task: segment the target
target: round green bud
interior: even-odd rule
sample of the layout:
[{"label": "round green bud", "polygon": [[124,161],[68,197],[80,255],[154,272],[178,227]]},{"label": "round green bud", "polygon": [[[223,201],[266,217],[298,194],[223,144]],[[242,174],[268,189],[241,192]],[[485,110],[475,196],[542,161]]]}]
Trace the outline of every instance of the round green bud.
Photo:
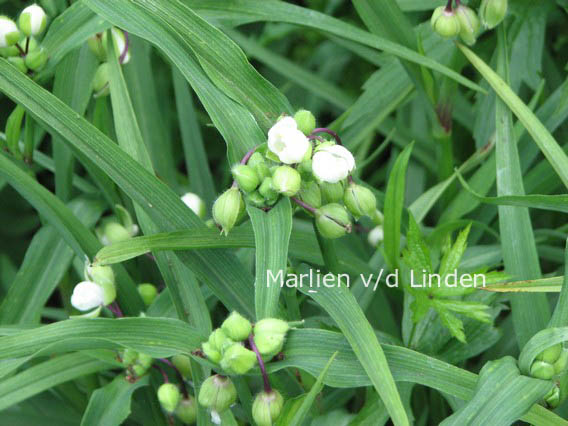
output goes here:
[{"label": "round green bud", "polygon": [[233,311],[225,320],[222,324],[221,328],[226,335],[231,339],[235,341],[241,341],[247,339],[250,334],[252,330],[252,326],[249,320],[245,318],[235,311]]},{"label": "round green bud", "polygon": [[133,364],[137,361],[138,357],[138,353],[135,351],[131,349],[127,348],[121,354],[121,362],[125,367],[129,366]]},{"label": "round green bud", "polygon": [[199,393],[198,402],[203,406],[219,413],[224,411],[230,407],[236,400],[237,394],[236,388],[228,376],[214,375],[206,379],[202,384]]},{"label": "round green bud", "polygon": [[560,389],[556,384],[546,396],[545,394],[544,400],[548,406],[552,408],[556,408],[559,404],[561,399],[560,390]]},{"label": "round green bud", "polygon": [[0,48],[3,48],[15,45],[20,39],[21,34],[17,26],[14,21],[5,16],[0,16]]},{"label": "round green bud", "polygon": [[460,24],[460,38],[467,44],[471,46],[475,43],[480,27],[480,22],[478,17],[475,11],[468,7],[461,4],[456,8],[456,15]]},{"label": "round green bud", "polygon": [[137,286],[138,293],[139,293],[146,307],[150,306],[156,298],[158,294],[158,290],[153,284],[149,283],[142,283]]},{"label": "round green bud", "polygon": [[267,164],[263,163],[261,163],[254,166],[254,167],[260,180],[262,181],[267,178],[271,176],[270,169]]},{"label": "round green bud", "polygon": [[203,352],[209,360],[210,360],[215,363],[219,363],[222,357],[221,351],[219,350],[208,342],[204,342],[203,344],[202,342],[202,348]]},{"label": "round green bud", "polygon": [[15,56],[19,56],[20,53],[17,47],[15,45],[13,46],[9,46],[1,48],[0,49],[0,56],[7,58]]},{"label": "round green bud", "polygon": [[252,406],[252,413],[253,419],[258,426],[270,426],[274,425],[282,410],[284,404],[284,400],[281,394],[275,390],[268,392],[261,392],[256,396]]},{"label": "round green bud", "polygon": [[347,233],[351,232],[351,222],[348,213],[342,205],[335,203],[327,204],[319,208],[316,212],[316,225],[319,232],[326,238],[332,239],[341,237]]},{"label": "round green bud", "polygon": [[265,164],[265,160],[262,154],[258,152],[254,152],[250,157],[248,161],[247,160],[247,165],[252,166],[250,167],[255,167],[260,164]]},{"label": "round green bud", "polygon": [[228,337],[224,331],[220,328],[216,328],[210,335],[208,341],[215,349],[222,353],[226,348],[234,343],[234,341]]},{"label": "round green bud", "polygon": [[26,36],[37,35],[41,34],[45,30],[47,23],[47,16],[44,10],[39,6],[34,4],[25,8],[20,15],[18,23],[19,28]]},{"label": "round green bud", "polygon": [[41,48],[27,54],[25,58],[25,63],[28,68],[34,71],[38,71],[42,69],[45,65],[48,59],[47,53],[46,53],[45,49]]},{"label": "round green bud", "polygon": [[148,369],[140,365],[133,365],[131,368],[135,375],[139,377],[144,375],[147,371]]},{"label": "round green bud", "polygon": [[192,379],[192,374],[190,358],[188,356],[180,354],[175,354],[171,359],[172,363],[182,375],[185,379]]},{"label": "round green bud", "polygon": [[272,356],[277,353],[280,352],[283,346],[286,334],[289,329],[289,326],[287,322],[276,318],[267,318],[256,323],[254,327],[254,342],[259,352],[264,356]]},{"label": "round green bud", "polygon": [[255,191],[246,195],[246,198],[249,203],[256,207],[264,207],[266,204],[264,197],[261,195],[259,191]]},{"label": "round green bud", "polygon": [[553,363],[556,375],[562,374],[562,373],[567,371],[568,363],[568,351],[567,349],[563,349],[557,360]]},{"label": "round green bud", "polygon": [[153,362],[153,357],[147,354],[143,353],[138,353],[137,364],[146,369],[150,368]]},{"label": "round green bud", "polygon": [[218,197],[213,206],[212,214],[215,221],[222,228],[222,232],[228,235],[229,231],[234,227],[238,220],[242,210],[244,210],[244,203],[242,195],[239,189],[234,186],[226,191],[220,196]]},{"label": "round green bud", "polygon": [[479,15],[482,23],[486,28],[491,29],[495,27],[503,21],[507,13],[508,5],[508,0],[482,0],[479,10]]},{"label": "round green bud", "polygon": [[92,53],[102,62],[106,61],[106,51],[102,43],[102,34],[98,33],[90,37],[87,41],[88,46]]},{"label": "round green bud", "polygon": [[95,97],[102,97],[107,96],[110,92],[110,87],[109,83],[110,79],[110,68],[108,63],[101,63],[97,69],[94,76],[92,85]]},{"label": "round green bud", "polygon": [[232,173],[233,177],[243,191],[248,193],[254,191],[258,187],[260,183],[260,179],[257,173],[253,167],[247,165],[239,164],[232,168]]},{"label": "round green bud", "polygon": [[26,67],[24,58],[18,56],[15,56],[7,58],[8,61],[24,74],[28,72],[28,68]]},{"label": "round green bud", "polygon": [[343,200],[345,205],[351,214],[357,219],[365,215],[371,217],[376,211],[376,199],[372,191],[365,187],[352,182],[348,186],[345,191]]},{"label": "round green bud", "polygon": [[277,192],[286,196],[293,196],[299,191],[301,184],[301,177],[298,171],[291,167],[283,165],[276,168],[273,174],[272,179],[272,183],[274,188]]},{"label": "round green bud", "polygon": [[294,119],[296,122],[299,130],[303,132],[307,136],[314,130],[316,125],[316,121],[314,116],[311,112],[307,110],[302,109],[295,112]]},{"label": "round green bud", "polygon": [[276,318],[265,318],[255,323],[254,328],[254,334],[266,333],[273,334],[273,333],[280,334],[285,334],[289,331],[290,327],[287,321]]},{"label": "round green bud", "polygon": [[447,10],[445,6],[440,6],[434,10],[431,20],[431,25],[434,31],[441,36],[445,38],[451,38],[457,36],[460,32],[461,28],[460,23],[454,11],[452,10]]},{"label": "round green bud", "polygon": [[371,216],[371,218],[374,224],[378,226],[383,224],[384,220],[384,217],[381,211],[377,209],[376,209],[374,213]]},{"label": "round green bud", "polygon": [[534,361],[530,369],[530,374],[532,377],[544,380],[549,380],[555,375],[554,366],[550,364],[543,361]]},{"label": "round green bud", "polygon": [[117,222],[113,221],[105,221],[101,227],[100,232],[101,237],[101,241],[103,245],[107,245],[127,240],[131,238],[131,233],[121,224]]},{"label": "round green bud", "polygon": [[161,406],[165,411],[169,413],[173,413],[178,405],[181,399],[181,394],[177,386],[171,383],[164,383],[158,388],[157,395],[158,400]]},{"label": "round green bud", "polygon": [[322,202],[327,204],[330,203],[337,203],[343,200],[344,194],[344,185],[342,181],[340,181],[335,183],[323,182],[319,184],[322,196]]},{"label": "round green bud", "polygon": [[540,353],[536,356],[536,360],[543,361],[552,364],[556,362],[560,356],[562,352],[562,345],[559,343],[549,347]]},{"label": "round green bud", "polygon": [[278,196],[278,192],[274,189],[272,177],[266,177],[262,182],[258,190],[261,195],[267,200],[275,200]]},{"label": "round green bud", "polygon": [[321,190],[318,184],[314,181],[302,181],[301,188],[298,194],[299,199],[305,203],[315,208],[319,208],[322,204],[322,197]]},{"label": "round green bud", "polygon": [[196,421],[197,413],[197,409],[195,401],[193,397],[189,397],[181,400],[175,410],[175,415],[182,423],[187,424],[191,424]]},{"label": "round green bud", "polygon": [[224,370],[232,374],[245,374],[255,365],[257,361],[256,355],[253,351],[246,349],[241,343],[234,343],[224,351],[220,364],[223,369]]}]

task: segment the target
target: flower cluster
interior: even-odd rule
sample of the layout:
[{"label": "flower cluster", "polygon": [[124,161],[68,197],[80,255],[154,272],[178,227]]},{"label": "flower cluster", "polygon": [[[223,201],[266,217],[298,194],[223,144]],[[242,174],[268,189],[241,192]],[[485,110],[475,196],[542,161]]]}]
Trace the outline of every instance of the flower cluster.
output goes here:
[{"label": "flower cluster", "polygon": [[[88,39],[88,46],[101,62],[95,73],[92,85],[95,97],[107,96],[110,92],[109,83],[109,65],[107,61],[108,31],[96,34]],[[127,64],[130,60],[129,43],[127,33],[117,28],[113,27],[110,31],[116,54],[119,60],[120,64]]]},{"label": "flower cluster", "polygon": [[108,306],[115,300],[116,296],[115,276],[111,267],[107,266],[98,266],[92,265],[87,262],[84,271],[84,276],[85,280],[77,284],[74,288],[71,298],[71,303],[74,308],[83,312],[88,312],[82,317],[98,317],[103,306]]},{"label": "flower cluster", "polygon": [[479,15],[472,9],[460,3],[460,0],[456,0],[456,7],[452,8],[453,1],[449,0],[447,6],[441,6],[435,9],[431,18],[431,23],[433,30],[441,36],[447,38],[452,38],[458,36],[468,45],[474,45],[482,24],[486,28],[491,29],[497,26],[506,16],[508,5],[508,0],[483,0],[479,9]]},{"label": "flower cluster", "polygon": [[[536,356],[536,358],[532,364],[530,370],[530,376],[544,380],[551,380],[565,375],[568,371],[568,349],[564,347],[561,342],[546,349]],[[544,398],[547,405],[553,408],[557,407],[564,398],[557,380],[555,386]]]},{"label": "flower cluster", "polygon": [[47,25],[47,17],[45,11],[39,6],[34,4],[25,8],[21,13],[17,23],[5,16],[0,16],[0,56],[4,57],[21,71],[25,73],[40,71],[45,65],[48,59],[47,51],[40,44],[37,39],[45,30]]},{"label": "flower cluster", "polygon": [[269,209],[283,196],[288,197],[299,206],[313,215],[319,232],[326,238],[339,238],[352,230],[352,217],[357,220],[362,216],[377,217],[376,200],[372,191],[366,187],[355,183],[351,175],[356,166],[354,157],[349,150],[342,145],[339,136],[328,128],[315,128],[315,118],[311,112],[300,109],[293,117],[283,116],[269,129],[266,143],[248,152],[241,162],[232,168],[234,184],[215,201],[212,213],[214,221],[221,230],[226,234],[245,218],[245,201],[258,208]]}]

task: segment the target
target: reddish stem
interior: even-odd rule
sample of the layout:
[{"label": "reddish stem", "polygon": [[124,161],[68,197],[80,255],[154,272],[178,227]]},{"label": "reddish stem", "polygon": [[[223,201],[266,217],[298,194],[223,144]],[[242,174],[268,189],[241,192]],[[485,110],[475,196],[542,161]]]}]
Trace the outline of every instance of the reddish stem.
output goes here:
[{"label": "reddish stem", "polygon": [[311,132],[310,136],[312,136],[318,133],[326,133],[330,135],[335,139],[337,144],[339,145],[343,145],[341,140],[338,134],[330,129],[326,128],[316,128]]},{"label": "reddish stem", "polygon": [[245,165],[246,165],[251,156],[253,155],[257,148],[258,147],[254,147],[247,152],[240,162],[240,164]]},{"label": "reddish stem", "polygon": [[117,302],[115,301],[114,300],[111,304],[107,305],[107,308],[118,318],[124,317],[124,316]]},{"label": "reddish stem", "polygon": [[295,197],[290,197],[290,199],[299,205],[313,214],[315,214],[317,209],[311,206],[306,203]]},{"label": "reddish stem", "polygon": [[251,349],[255,352],[259,366],[263,379],[264,387],[264,391],[269,394],[272,390],[265,367],[264,363],[260,354],[255,344],[253,334],[250,334],[248,339]]},{"label": "reddish stem", "polygon": [[158,370],[159,370],[162,375],[164,382],[165,383],[169,383],[169,379],[167,375],[163,369],[157,365],[156,366],[155,364],[151,366],[155,368]]},{"label": "reddish stem", "polygon": [[183,376],[179,370],[177,368],[170,360],[164,358],[160,358],[157,360],[171,367],[175,372],[179,382],[180,382],[182,388],[182,392],[185,398],[188,398],[188,393]]},{"label": "reddish stem", "polygon": [[[452,11],[452,4],[453,0],[448,0],[447,4],[445,8],[445,11],[450,12]],[[456,3],[459,4],[459,0],[456,0]]]}]

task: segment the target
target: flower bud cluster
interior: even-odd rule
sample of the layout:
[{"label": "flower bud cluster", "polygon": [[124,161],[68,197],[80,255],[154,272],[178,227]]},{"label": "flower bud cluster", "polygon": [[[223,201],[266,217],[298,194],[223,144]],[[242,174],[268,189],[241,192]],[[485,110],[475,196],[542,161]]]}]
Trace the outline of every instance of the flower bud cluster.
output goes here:
[{"label": "flower bud cluster", "polygon": [[123,31],[113,26],[110,30],[103,33],[98,33],[88,39],[87,43],[90,49],[97,57],[101,63],[95,73],[92,84],[94,96],[99,97],[107,96],[110,92],[109,80],[110,70],[107,60],[108,36],[110,31],[116,55],[119,60],[120,64],[127,64],[130,60],[130,55],[127,34]]},{"label": "flower bud cluster", "polygon": [[452,38],[458,36],[468,45],[473,45],[480,31],[482,25],[486,28],[491,29],[497,26],[506,16],[508,5],[508,0],[483,0],[480,6],[478,14],[472,9],[456,1],[457,7],[451,8],[451,2],[446,6],[441,6],[435,9],[431,18],[431,25],[434,31],[444,38]]},{"label": "flower bud cluster", "polygon": [[[268,132],[267,142],[245,156],[242,162],[231,169],[235,184],[217,199],[213,206],[213,218],[218,227],[226,234],[245,217],[245,201],[258,208],[269,209],[283,196],[290,198],[315,216],[318,229],[323,236],[329,238],[337,238],[351,231],[351,215],[357,220],[364,215],[372,217],[376,210],[376,200],[374,194],[367,188],[354,182],[350,175],[355,168],[355,160],[350,151],[340,144],[337,135],[328,129],[315,129],[316,121],[312,113],[306,110],[300,110],[293,116],[282,116]],[[336,141],[328,140],[314,133],[326,133],[335,137]]]},{"label": "flower bud cluster", "polygon": [[152,357],[146,354],[135,351],[132,349],[126,349],[120,353],[120,359],[122,364],[126,369],[128,373],[127,379],[132,382],[136,380],[140,377],[144,375],[152,365],[153,361]]},{"label": "flower bud cluster", "polygon": [[[561,342],[546,349],[537,355],[530,368],[530,376],[543,380],[551,380],[565,375],[568,371],[568,349],[564,347]],[[551,407],[556,407],[564,399],[565,395],[561,395],[560,388],[557,384],[544,398],[545,402]]]},{"label": "flower bud cluster", "polygon": [[71,296],[71,303],[74,308],[83,312],[88,312],[82,317],[97,317],[100,313],[101,308],[110,304],[116,299],[116,293],[115,278],[112,268],[108,266],[99,266],[92,265],[87,262],[85,267],[84,274],[85,280],[76,285]]},{"label": "flower bud cluster", "polygon": [[0,56],[5,58],[23,73],[27,73],[40,71],[45,65],[48,59],[48,55],[44,47],[38,42],[37,38],[42,35],[46,28],[47,24],[47,16],[44,10],[36,4],[34,4],[22,10],[17,23],[5,16],[0,16]]}]

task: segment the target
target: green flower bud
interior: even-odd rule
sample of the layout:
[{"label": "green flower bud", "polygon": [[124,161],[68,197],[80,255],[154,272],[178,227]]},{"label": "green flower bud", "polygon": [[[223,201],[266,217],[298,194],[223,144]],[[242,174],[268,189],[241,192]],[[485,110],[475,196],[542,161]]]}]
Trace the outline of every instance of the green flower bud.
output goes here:
[{"label": "green flower bud", "polygon": [[147,354],[143,353],[138,353],[137,364],[146,369],[150,368],[153,362],[153,357]]},{"label": "green flower bud", "polygon": [[322,204],[322,199],[321,190],[319,186],[315,181],[311,181],[307,182],[302,180],[301,188],[298,194],[299,199],[309,205],[315,208],[319,208]]},{"label": "green flower bud", "polygon": [[255,191],[248,194],[247,194],[246,198],[249,203],[256,207],[264,207],[266,204],[264,197],[261,195],[259,191]]},{"label": "green flower bud", "polygon": [[88,46],[92,53],[102,62],[106,61],[106,51],[102,43],[102,34],[98,33],[90,37],[87,41]]},{"label": "green flower bud", "polygon": [[[130,59],[130,52],[128,51],[128,47],[126,43],[126,37],[123,31],[115,27],[112,27],[111,31],[117,58],[120,58],[126,50],[122,64],[127,64]],[[102,60],[106,60],[106,52],[108,35],[108,31],[105,31],[102,36],[101,42],[103,47],[105,50],[105,54]]]},{"label": "green flower bud", "polygon": [[140,365],[133,365],[132,368],[132,370],[137,377],[143,376],[147,371],[148,369]]},{"label": "green flower bud", "polygon": [[261,164],[258,164],[254,167],[260,180],[262,181],[271,176],[270,169],[267,164],[263,163],[259,163]]},{"label": "green flower bud", "polygon": [[108,305],[116,299],[116,289],[114,273],[111,266],[104,266],[87,264],[84,271],[86,279],[95,283],[102,287],[103,291],[103,299],[104,305]]},{"label": "green flower bud", "polygon": [[0,16],[0,48],[3,48],[14,45],[19,41],[20,37],[20,32],[14,21],[5,16]]},{"label": "green flower bud", "polygon": [[208,359],[215,363],[219,363],[221,360],[222,356],[221,351],[220,351],[215,347],[208,342],[204,342],[202,345],[202,349],[204,354],[206,355]]},{"label": "green flower bud", "polygon": [[149,283],[142,283],[137,286],[137,289],[146,307],[150,306],[156,298],[158,294],[157,288],[153,284]]},{"label": "green flower bud", "polygon": [[122,225],[117,222],[109,220],[110,221],[104,221],[97,233],[99,234],[100,240],[103,245],[107,245],[122,241],[125,241],[131,238],[131,233]]},{"label": "green flower bud", "polygon": [[17,47],[15,45],[13,46],[9,46],[1,48],[0,49],[0,56],[7,58],[15,56],[18,56],[20,53]]},{"label": "green flower bud", "polygon": [[272,183],[275,190],[279,193],[289,197],[295,195],[299,191],[301,184],[301,177],[299,173],[294,169],[292,167],[283,165],[276,168],[273,174],[272,179]]},{"label": "green flower bud", "polygon": [[47,23],[47,17],[45,11],[38,5],[34,4],[25,8],[20,15],[18,23],[19,28],[26,36],[37,35],[41,34],[45,30]]},{"label": "green flower bud", "polygon": [[221,367],[226,371],[232,374],[246,374],[257,362],[256,354],[252,351],[247,349],[239,343],[235,343],[226,349],[220,362]]},{"label": "green flower bud", "polygon": [[376,209],[374,213],[371,216],[371,218],[374,224],[378,226],[383,224],[384,220],[384,217],[381,211],[377,209]]},{"label": "green flower bud", "polygon": [[306,136],[310,134],[314,130],[316,125],[316,121],[314,116],[311,112],[307,110],[302,109],[295,112],[294,119],[296,122],[299,130],[303,132]]},{"label": "green flower bud", "polygon": [[337,203],[342,201],[344,196],[344,185],[342,181],[334,183],[323,182],[319,184],[321,190],[322,198],[322,202],[327,203],[325,204],[332,203]]},{"label": "green flower bud", "polygon": [[253,167],[247,165],[239,164],[233,167],[231,171],[234,178],[242,190],[248,193],[253,191],[257,188],[260,183],[260,179],[257,173]]},{"label": "green flower bud", "polygon": [[161,406],[165,411],[169,413],[173,413],[178,405],[181,399],[181,394],[177,386],[171,383],[163,383],[158,389],[157,394],[158,400]]},{"label": "green flower bud", "polygon": [[560,401],[560,389],[556,384],[546,396],[545,394],[544,400],[549,407],[554,408],[555,408],[559,405]]},{"label": "green flower bud", "polygon": [[370,217],[376,212],[376,199],[372,191],[365,187],[357,184],[353,182],[346,188],[343,200],[345,205],[352,215],[357,219],[365,215]]},{"label": "green flower bud", "polygon": [[28,68],[26,67],[24,58],[18,56],[15,56],[7,58],[8,61],[24,74],[28,72]]},{"label": "green flower bud", "polygon": [[102,97],[107,96],[110,92],[109,79],[110,81],[110,69],[108,63],[102,63],[97,69],[94,76],[92,85],[95,97]]},{"label": "green flower bud", "polygon": [[182,423],[187,424],[191,424],[196,421],[197,413],[197,409],[194,398],[189,397],[181,400],[178,405],[175,411],[176,416]]},{"label": "green flower bud", "polygon": [[274,425],[281,412],[284,404],[284,400],[281,394],[275,390],[268,392],[261,392],[256,396],[252,406],[252,413],[253,419],[258,426],[270,426]]},{"label": "green flower bud", "polygon": [[222,412],[229,408],[236,400],[237,392],[235,387],[230,378],[219,375],[215,375],[206,379],[202,384],[199,392],[198,401],[201,405],[213,411]]},{"label": "green flower bud", "polygon": [[260,152],[255,151],[250,157],[248,161],[247,160],[247,165],[248,165],[254,168],[255,167],[260,164],[265,164],[265,160],[263,156]]},{"label": "green flower bud", "polygon": [[298,165],[297,169],[301,176],[303,180],[312,180],[313,178],[312,162],[311,157],[310,159],[304,160],[300,163]]},{"label": "green flower bud", "polygon": [[563,349],[557,360],[555,361],[553,365],[554,365],[555,374],[558,375],[564,372],[566,372],[568,365],[568,351],[567,349]]},{"label": "green flower bud", "polygon": [[244,203],[242,195],[239,189],[234,186],[226,191],[220,196],[218,197],[213,206],[212,214],[215,221],[222,228],[222,232],[228,235],[229,231],[234,227],[241,213],[244,209]]},{"label": "green flower bud", "polygon": [[121,357],[121,363],[126,367],[132,365],[137,361],[138,357],[138,353],[135,351],[131,349],[127,348],[122,352]]},{"label": "green flower bud", "polygon": [[259,188],[259,192],[265,199],[270,200],[275,200],[278,196],[278,192],[274,189],[272,177],[266,177],[262,182]]},{"label": "green flower bud", "polygon": [[286,321],[274,318],[266,318],[256,323],[254,327],[254,342],[259,352],[264,356],[273,355],[281,351],[286,334],[290,327]]},{"label": "green flower bud", "polygon": [[213,348],[222,353],[223,353],[225,349],[233,344],[235,342],[229,338],[221,328],[217,328],[211,333],[209,337],[208,342]]},{"label": "green flower bud", "polygon": [[224,333],[230,338],[235,341],[241,341],[247,339],[250,334],[252,330],[252,326],[249,320],[245,318],[235,311],[233,311],[225,320],[222,324],[221,328]]},{"label": "green flower bud", "polygon": [[562,345],[559,343],[549,347],[536,356],[536,360],[543,361],[552,364],[557,361],[560,356],[562,352]]},{"label": "green flower bud", "polygon": [[332,203],[320,207],[316,212],[316,225],[319,232],[326,238],[339,238],[347,233],[351,232],[351,222],[348,214],[344,207],[336,203]]},{"label": "green flower bud", "polygon": [[459,21],[460,25],[460,32],[459,34],[462,40],[467,44],[471,46],[475,43],[480,27],[480,22],[478,17],[474,10],[466,6],[460,4],[456,9],[456,15]]},{"label": "green flower bud", "polygon": [[46,51],[42,48],[41,48],[33,52],[28,53],[25,58],[25,63],[28,68],[34,71],[38,71],[42,69],[45,65],[48,59]]},{"label": "green flower bud", "polygon": [[542,361],[534,361],[530,369],[530,374],[532,377],[544,380],[549,380],[553,377],[555,373],[553,365]]},{"label": "green flower bud", "polygon": [[503,21],[507,13],[508,4],[508,0],[482,0],[479,10],[479,15],[482,23],[486,28],[491,29],[495,27]]},{"label": "green flower bud", "polygon": [[188,356],[180,354],[172,356],[171,361],[184,378],[188,379],[192,379],[192,374],[190,358]]},{"label": "green flower bud", "polygon": [[431,25],[434,31],[444,38],[451,38],[458,35],[461,29],[460,27],[460,23],[454,11],[452,10],[447,11],[445,6],[440,6],[434,10],[431,20]]}]

